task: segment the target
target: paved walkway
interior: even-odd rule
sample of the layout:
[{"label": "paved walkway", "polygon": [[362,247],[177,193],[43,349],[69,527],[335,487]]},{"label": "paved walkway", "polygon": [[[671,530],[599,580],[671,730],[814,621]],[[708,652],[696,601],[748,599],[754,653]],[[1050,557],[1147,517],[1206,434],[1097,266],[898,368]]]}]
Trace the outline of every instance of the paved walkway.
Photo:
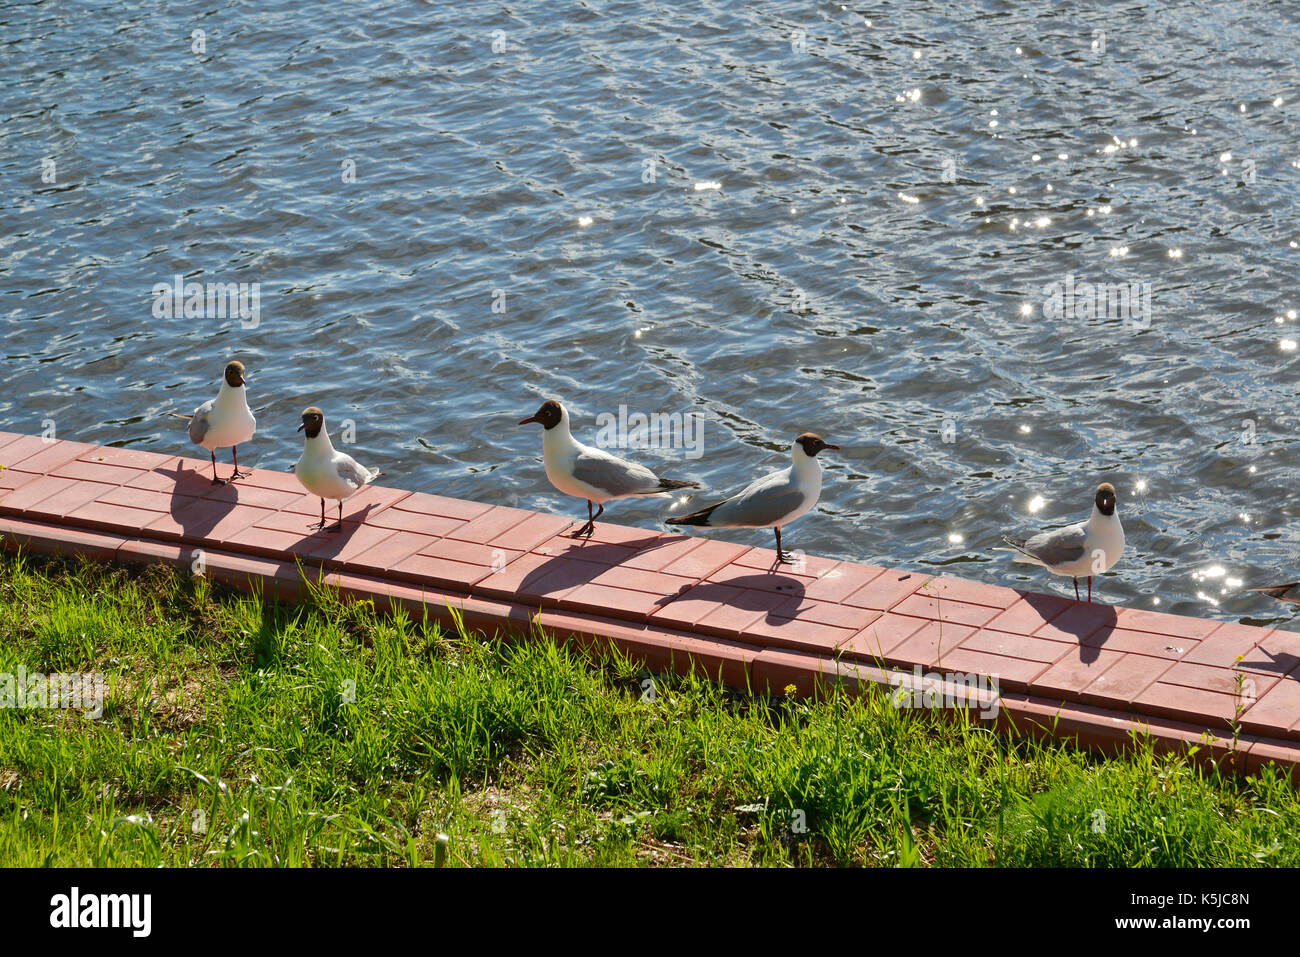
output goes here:
[{"label": "paved walkway", "polygon": [[[446,617],[450,605],[473,627],[523,629],[536,619],[544,629],[587,646],[615,644],[657,669],[702,666],[731,685],[778,692],[792,684],[803,694],[832,676],[913,687],[917,666],[924,673],[994,675],[1001,693],[996,721],[1024,733],[1069,737],[1109,752],[1123,747],[1133,727],[1148,730],[1162,747],[1198,746],[1200,759],[1229,760],[1248,772],[1264,761],[1300,765],[1300,634],[1086,602],[967,581],[812,557],[799,567],[775,566],[773,550],[604,523],[589,542],[566,537],[576,523],[565,517],[384,487],[369,487],[345,504],[343,534],[313,533],[306,527],[319,517],[319,499],[304,492],[292,474],[259,470],[232,486],[212,486],[209,461],[0,432],[0,531],[6,547],[115,560],[192,566],[199,551],[210,578],[292,599],[303,593],[299,561],[312,578],[322,574],[346,592]],[[971,709],[988,710],[989,694],[979,691]],[[1234,749],[1230,727],[1235,716],[1240,721]]]}]

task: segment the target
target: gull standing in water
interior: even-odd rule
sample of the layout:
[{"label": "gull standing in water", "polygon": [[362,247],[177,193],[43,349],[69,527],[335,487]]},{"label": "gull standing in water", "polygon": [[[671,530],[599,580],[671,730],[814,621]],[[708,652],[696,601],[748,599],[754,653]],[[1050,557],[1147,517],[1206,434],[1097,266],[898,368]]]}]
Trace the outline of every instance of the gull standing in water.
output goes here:
[{"label": "gull standing in water", "polygon": [[[673,490],[699,487],[699,483],[660,478],[647,468],[578,442],[571,434],[568,413],[558,401],[548,400],[531,416],[522,420],[519,425],[538,423],[543,425],[543,455],[546,474],[553,486],[561,492],[587,501],[589,517],[587,523],[576,531],[574,538],[593,535],[595,519],[601,516],[605,502],[623,498],[644,497],[670,497]],[[592,504],[599,505],[599,510],[592,514]]]},{"label": "gull standing in water", "polygon": [[367,469],[350,456],[334,449],[324,424],[323,411],[317,407],[308,407],[302,414],[302,422],[297,431],[305,431],[304,450],[295,467],[295,474],[306,489],[321,498],[321,520],[309,528],[325,529],[325,498],[338,500],[338,522],[327,530],[335,533],[342,530],[342,502],[381,475],[380,471]]},{"label": "gull standing in water", "polygon": [[1057,529],[1041,532],[1028,539],[1003,538],[1017,553],[1016,561],[1044,566],[1054,574],[1073,577],[1077,600],[1079,600],[1078,577],[1088,576],[1088,601],[1091,601],[1092,576],[1104,573],[1117,563],[1125,546],[1125,537],[1118,514],[1115,488],[1109,483],[1102,483],[1096,490],[1093,510],[1088,520]]},{"label": "gull standing in water", "polygon": [[[255,433],[256,421],[248,406],[246,392],[245,367],[241,362],[232,360],[226,366],[222,385],[217,397],[200,405],[192,415],[168,414],[189,420],[188,434],[192,442],[210,451],[213,470],[212,484],[225,484],[249,476],[250,472],[238,470],[237,445],[249,441]],[[215,449],[231,446],[235,469],[228,480],[218,479],[216,468]]]},{"label": "gull standing in water", "polygon": [[738,494],[722,502],[687,515],[667,519],[667,524],[736,528],[774,527],[778,562],[792,564],[794,560],[783,550],[781,542],[781,527],[803,515],[817,503],[821,491],[822,469],[816,457],[823,449],[839,450],[839,446],[828,444],[815,433],[804,433],[796,438],[792,446],[792,464],[788,467],[771,473],[753,482]]}]

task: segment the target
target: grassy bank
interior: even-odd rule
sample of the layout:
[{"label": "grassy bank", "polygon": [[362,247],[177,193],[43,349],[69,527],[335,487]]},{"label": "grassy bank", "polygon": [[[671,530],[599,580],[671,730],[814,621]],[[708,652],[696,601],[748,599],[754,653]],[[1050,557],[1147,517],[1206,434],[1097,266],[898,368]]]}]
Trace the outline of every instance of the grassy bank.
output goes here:
[{"label": "grassy bank", "polygon": [[723,691],[704,679],[655,676],[653,702],[640,667],[614,657],[596,662],[537,639],[511,642],[441,629],[321,592],[303,607],[277,605],[158,567],[145,571],[0,557],[0,672],[99,672],[109,686],[102,717],[91,721],[74,711],[0,709],[0,863],[7,865],[426,865],[435,861],[437,833],[446,833],[449,865],[834,864],[897,865],[1300,865],[1300,800],[1280,772],[1239,781],[1142,748],[1129,759],[1098,759],[1064,746],[1017,742],[936,715],[895,710],[884,693],[814,702],[764,701]]}]

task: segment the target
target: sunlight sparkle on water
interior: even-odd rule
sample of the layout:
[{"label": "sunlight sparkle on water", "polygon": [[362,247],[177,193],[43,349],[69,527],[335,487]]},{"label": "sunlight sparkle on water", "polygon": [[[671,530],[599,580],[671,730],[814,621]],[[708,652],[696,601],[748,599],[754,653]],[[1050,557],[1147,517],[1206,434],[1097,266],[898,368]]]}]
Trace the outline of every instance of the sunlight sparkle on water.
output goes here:
[{"label": "sunlight sparkle on water", "polygon": [[1029,512],[1036,514],[1044,508],[1046,501],[1042,495],[1038,494],[1031,499],[1027,507]]}]

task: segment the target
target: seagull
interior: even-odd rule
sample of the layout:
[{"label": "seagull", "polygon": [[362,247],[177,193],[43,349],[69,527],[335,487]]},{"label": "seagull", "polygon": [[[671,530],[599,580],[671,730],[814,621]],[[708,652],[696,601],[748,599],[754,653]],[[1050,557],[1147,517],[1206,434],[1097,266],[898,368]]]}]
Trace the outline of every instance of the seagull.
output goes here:
[{"label": "seagull", "polygon": [[1280,601],[1300,604],[1300,581],[1294,581],[1289,583],[1246,589],[1246,591],[1265,594]]},{"label": "seagull", "polygon": [[[558,401],[548,400],[531,416],[520,421],[519,425],[538,423],[543,425],[543,454],[546,474],[553,486],[561,492],[587,501],[589,519],[572,537],[590,537],[594,531],[594,522],[603,512],[605,502],[623,498],[644,497],[670,497],[673,490],[699,487],[699,482],[662,479],[643,466],[623,460],[602,450],[584,445],[571,436],[569,414]],[[599,505],[599,510],[592,514],[592,504]]]},{"label": "seagull", "polygon": [[342,502],[384,473],[367,469],[350,456],[334,449],[325,426],[322,409],[313,406],[304,410],[298,431],[305,431],[304,450],[295,467],[295,474],[306,489],[321,498],[321,518],[319,523],[307,527],[317,529],[325,529],[325,498],[338,500],[338,522],[327,530],[335,533],[342,530]]},{"label": "seagull", "polygon": [[[256,421],[248,406],[246,392],[245,367],[241,362],[233,360],[226,365],[223,383],[217,397],[200,405],[192,415],[169,414],[189,421],[188,433],[192,442],[210,451],[213,470],[212,485],[222,485],[249,476],[251,472],[238,470],[237,445],[249,441],[255,433]],[[229,479],[223,480],[217,478],[215,449],[231,446],[235,469]]]},{"label": "seagull", "polygon": [[1073,577],[1076,597],[1079,601],[1078,577],[1088,576],[1088,601],[1091,601],[1092,576],[1104,573],[1117,563],[1125,546],[1125,539],[1120,520],[1116,512],[1116,493],[1111,483],[1101,483],[1096,490],[1094,508],[1088,520],[1057,529],[1041,532],[1028,539],[1002,538],[1017,554],[1015,561],[1041,565],[1055,574]]},{"label": "seagull", "polygon": [[792,464],[788,467],[771,473],[753,482],[738,494],[722,502],[687,515],[667,519],[667,524],[738,528],[774,527],[778,563],[793,564],[795,560],[783,550],[781,542],[781,527],[803,515],[816,504],[821,491],[822,469],[816,457],[823,449],[839,450],[838,446],[829,444],[816,434],[809,432],[798,436],[792,444]]}]

